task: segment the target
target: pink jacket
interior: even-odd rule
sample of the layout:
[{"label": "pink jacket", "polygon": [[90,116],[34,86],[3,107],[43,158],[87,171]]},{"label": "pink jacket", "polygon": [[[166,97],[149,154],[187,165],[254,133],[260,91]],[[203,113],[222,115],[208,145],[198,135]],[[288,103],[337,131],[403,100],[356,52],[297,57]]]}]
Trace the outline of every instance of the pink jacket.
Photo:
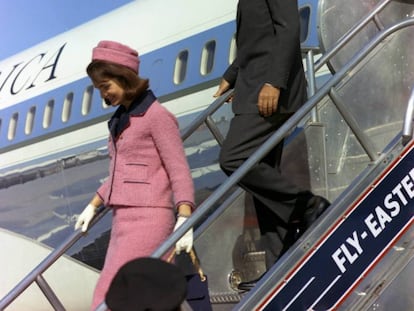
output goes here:
[{"label": "pink jacket", "polygon": [[110,206],[118,205],[127,206],[143,206],[172,207],[181,202],[187,202],[194,206],[194,187],[179,131],[177,121],[174,115],[161,105],[156,99],[152,102],[151,96],[146,98],[151,100],[149,108],[145,111],[134,114],[134,111],[130,112],[129,120],[124,129],[118,136],[115,143],[111,134],[108,143],[110,161],[108,178],[97,191],[98,195],[103,199],[105,205]]}]

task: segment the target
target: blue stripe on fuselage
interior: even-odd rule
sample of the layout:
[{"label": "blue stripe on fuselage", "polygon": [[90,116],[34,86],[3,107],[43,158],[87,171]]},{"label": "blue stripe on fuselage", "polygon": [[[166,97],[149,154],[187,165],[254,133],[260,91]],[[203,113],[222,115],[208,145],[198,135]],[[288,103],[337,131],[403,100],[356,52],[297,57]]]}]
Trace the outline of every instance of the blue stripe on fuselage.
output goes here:
[{"label": "blue stripe on fuselage", "polygon": [[[170,99],[186,93],[196,92],[214,81],[219,79],[229,64],[230,45],[236,28],[233,21],[210,29],[143,55],[141,59],[140,75],[150,79],[151,87],[160,98]],[[83,97],[91,83],[89,78],[85,77],[30,99],[1,110],[0,135],[0,152],[4,152],[76,129],[100,122],[108,117],[112,112],[113,108],[105,109],[102,105],[102,101],[97,90],[93,91],[91,110],[86,114],[82,113]],[[201,72],[201,61],[203,50],[210,41],[215,41],[214,62],[210,72],[204,75]],[[178,84],[174,83],[174,73],[177,57],[181,51],[188,51],[185,74],[182,82]],[[63,123],[62,118],[65,101],[69,95],[73,96],[70,117]],[[34,117],[33,128],[30,134],[25,134],[25,119],[31,109]],[[44,128],[44,112],[48,106],[54,105],[49,128]],[[9,132],[6,126],[13,118],[17,124],[14,139],[8,139]],[[208,103],[199,103],[203,105]]]}]

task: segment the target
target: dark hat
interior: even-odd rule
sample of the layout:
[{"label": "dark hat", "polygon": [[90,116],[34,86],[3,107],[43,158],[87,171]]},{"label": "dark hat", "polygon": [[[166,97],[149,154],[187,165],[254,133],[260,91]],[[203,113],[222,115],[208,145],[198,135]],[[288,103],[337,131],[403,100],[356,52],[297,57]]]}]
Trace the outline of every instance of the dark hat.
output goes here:
[{"label": "dark hat", "polygon": [[164,261],[158,258],[149,258],[139,258],[131,261],[122,266],[117,273],[111,283],[105,299],[106,305],[113,311],[138,311],[143,310],[150,311],[168,311],[175,310],[179,307],[186,297],[187,287],[186,279],[182,271],[175,265]]}]

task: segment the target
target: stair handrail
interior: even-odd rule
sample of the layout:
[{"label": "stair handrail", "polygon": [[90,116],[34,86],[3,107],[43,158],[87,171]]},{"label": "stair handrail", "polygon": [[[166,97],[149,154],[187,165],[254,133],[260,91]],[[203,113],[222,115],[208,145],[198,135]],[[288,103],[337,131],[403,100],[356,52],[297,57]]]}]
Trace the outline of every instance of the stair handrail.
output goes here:
[{"label": "stair handrail", "polygon": [[[372,10],[338,39],[332,47],[326,51],[324,51],[322,56],[316,61],[314,61],[314,49],[305,49],[306,53],[307,70],[308,88],[308,95],[311,96],[315,93],[316,88],[315,77],[315,73],[319,71],[329,60],[339,52],[341,48],[347,44],[360,30],[372,20],[374,20],[376,25],[379,23],[375,20],[376,15],[384,9],[392,0],[381,0]],[[311,118],[312,122],[318,122],[318,118],[315,109],[311,113]],[[382,25],[376,27],[379,29],[383,29]],[[317,50],[321,50],[320,48]]]},{"label": "stair handrail", "polygon": [[413,130],[414,110],[414,86],[413,88],[410,95],[404,119],[402,134],[402,143],[404,146],[412,139],[413,135]]},{"label": "stair handrail", "polygon": [[[40,276],[58,259],[84,235],[80,229],[75,231],[70,235],[67,238],[63,243],[57,247],[44,259],[30,272],[7,294],[0,300],[0,310],[2,310],[8,306],[33,283],[35,282],[42,288],[41,284],[38,283],[37,278]],[[106,207],[107,208],[101,208],[98,210],[96,215],[91,222],[90,227],[94,225],[107,213],[110,208]],[[56,310],[63,310],[53,303],[49,299],[48,295],[45,294],[46,297],[55,309]],[[41,283],[45,283],[44,278]]]},{"label": "stair handrail", "polygon": [[[376,36],[360,51],[352,57],[350,61],[332,76],[314,95],[310,97],[302,107],[294,114],[259,148],[210,195],[206,200],[201,203],[190,217],[160,245],[158,249],[154,251],[151,257],[161,257],[169,251],[173,246],[188,230],[196,225],[202,218],[213,210],[215,204],[233,187],[239,182],[244,175],[296,127],[312,110],[325,96],[330,94],[331,90],[345,77],[348,72],[354,68],[378,45],[388,36],[401,29],[414,25],[414,18],[409,18],[382,31]],[[105,302],[102,302],[94,311],[106,311]],[[378,157],[372,150],[369,155],[374,159],[378,159]],[[250,292],[249,297],[257,291],[254,290]],[[365,150],[369,150],[369,146],[364,146]],[[357,137],[360,142],[365,140]]]},{"label": "stair handrail", "polygon": [[[62,305],[60,302],[51,290],[46,281],[41,275],[81,238],[86,234],[79,229],[71,234],[66,240],[57,247],[31,271],[10,291],[0,300],[0,310],[2,310],[9,305],[34,282],[41,288],[44,294],[51,304],[56,310],[62,310]],[[206,110],[202,111],[190,125],[182,131],[181,136],[182,140],[185,140],[204,122],[216,138],[215,132],[219,131],[213,127],[215,126],[208,119],[227,101],[234,91],[230,89],[213,101]],[[112,208],[101,206],[98,210],[95,216],[88,227],[88,231],[108,213]]]},{"label": "stair handrail", "polygon": [[[323,98],[322,94],[327,92],[340,82],[341,78],[349,71],[359,64],[359,62],[365,58],[372,50],[386,38],[397,31],[407,27],[414,26],[414,18],[408,18],[403,21],[399,22],[380,32],[360,51],[353,56],[350,61],[346,64],[335,74],[332,77],[298,112],[291,117],[292,118],[302,116],[305,111],[308,112],[312,108],[310,104],[311,103],[318,99],[318,101]],[[282,280],[286,273],[281,266],[272,267],[272,275],[264,275],[260,283],[247,294],[242,299],[236,306],[234,310],[241,311],[248,311],[255,307],[255,299],[258,297],[263,297],[266,293],[267,287],[271,284],[272,280],[270,280],[274,275],[278,274],[278,279]],[[279,131],[286,129],[288,125],[284,124],[269,140],[275,140]],[[331,204],[333,208],[328,211],[329,213],[335,210],[336,201]]]},{"label": "stair handrail", "polygon": [[381,33],[376,37],[363,49],[358,53],[326,83],[293,115],[259,148],[209,196],[195,211],[186,221],[183,225],[178,228],[152,255],[154,257],[160,257],[166,253],[182,235],[197,223],[204,215],[208,213],[215,203],[232,187],[236,185],[245,174],[262,158],[289,133],[293,130],[296,125],[314,108],[319,101],[329,94],[330,90],[340,82],[342,78],[362,60],[371,51],[385,38],[396,31],[403,28],[414,25],[414,18],[404,21],[389,28]]},{"label": "stair handrail", "polygon": [[233,89],[229,89],[219,97],[215,100],[201,113],[192,121],[190,125],[185,128],[181,133],[181,137],[184,142],[189,136],[190,136],[205,122],[211,131],[211,126],[207,123],[208,118],[214,114],[224,103],[228,101],[233,94]]},{"label": "stair handrail", "polygon": [[[216,202],[232,187],[237,184],[247,171],[263,157],[293,129],[317,104],[324,97],[329,94],[330,90],[339,83],[349,70],[353,69],[357,64],[385,38],[400,29],[414,25],[414,18],[409,18],[394,25],[381,32],[372,40],[344,66],[328,81],[287,121],[237,170],[227,179],[202,203],[188,220],[174,232],[170,236],[151,256],[154,257],[160,257],[168,251],[174,244],[180,238],[202,218],[206,214],[211,210]],[[62,245],[58,247],[48,256],[31,272],[10,292],[0,301],[0,309],[6,307],[24,291],[31,284],[36,281],[36,277],[40,275],[72,246],[84,234],[79,231],[75,231]],[[106,207],[99,211],[94,219],[91,223],[91,227],[102,218],[110,208]],[[213,102],[213,104],[221,99],[223,104],[232,93],[231,89]],[[96,310],[107,310],[101,308],[106,304],[102,303]],[[385,0],[384,2],[389,2],[389,0]]]},{"label": "stair handrail", "polygon": [[[340,49],[344,46],[365,26],[372,20],[374,20],[375,16],[385,8],[389,3],[394,0],[382,0],[365,16],[361,19],[335,42],[334,46],[323,54],[316,62],[314,66],[316,72],[324,65],[334,56],[337,54]],[[378,27],[380,29],[384,28]]]}]

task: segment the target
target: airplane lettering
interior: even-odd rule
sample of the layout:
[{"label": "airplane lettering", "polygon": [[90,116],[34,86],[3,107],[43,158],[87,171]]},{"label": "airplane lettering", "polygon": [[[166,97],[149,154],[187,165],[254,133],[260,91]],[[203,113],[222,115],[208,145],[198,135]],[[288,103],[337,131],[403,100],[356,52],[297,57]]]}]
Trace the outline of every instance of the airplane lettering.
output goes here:
[{"label": "airplane lettering", "polygon": [[[366,217],[365,222],[368,228],[374,237],[377,237],[382,231],[385,227],[386,223],[388,222],[388,223],[392,221],[392,218],[379,206],[377,206],[375,210],[375,217],[374,214],[373,213],[369,214],[367,218]],[[373,218],[375,218],[376,215],[376,219]]]},{"label": "airplane lettering", "polygon": [[395,196],[395,193],[399,198],[401,202],[405,205],[407,204],[407,201],[404,195],[401,191],[402,186],[400,185],[402,184],[398,184],[392,191],[392,192]]},{"label": "airplane lettering", "polygon": [[346,240],[347,244],[343,243],[331,256],[342,274],[346,271],[345,263],[353,264],[358,258],[362,254],[363,250],[360,244],[359,238],[357,232],[353,231],[352,237],[348,237]]},{"label": "airplane lettering", "polygon": [[396,201],[392,200],[393,198],[392,194],[387,194],[384,200],[384,207],[391,211],[390,212],[391,217],[394,217],[398,215],[400,211],[400,204]]},{"label": "airplane lettering", "polygon": [[385,196],[384,201],[384,208],[378,205],[375,209],[375,213],[371,213],[366,217],[364,221],[374,238],[375,238],[383,231],[387,224],[391,222],[393,218],[399,215],[402,206],[406,206],[409,202],[408,198],[409,199],[414,198],[414,185],[413,181],[414,177],[414,169],[411,169],[408,175],[403,178],[400,183],[396,185],[392,191]]},{"label": "airplane lettering", "polygon": [[[15,65],[14,65],[13,69],[10,72],[0,87],[0,93],[6,83],[9,79],[10,77],[19,65],[23,63],[19,63]],[[0,72],[0,77],[2,73],[3,72]]]},{"label": "airplane lettering", "polygon": [[[9,91],[11,95],[15,95],[24,90],[32,88],[43,82],[44,83],[56,78],[56,71],[59,60],[66,43],[64,43],[51,57],[47,57],[47,53],[41,53],[35,56],[27,62],[22,62],[15,65],[7,75],[0,87],[0,92],[5,91],[8,83],[11,85]],[[39,82],[39,76],[46,74],[45,79]]]},{"label": "airplane lettering", "polygon": [[402,179],[401,183],[405,191],[408,195],[411,200],[414,196],[414,185],[412,181],[412,176],[414,173],[414,169],[412,169],[409,174],[411,175],[406,177]]},{"label": "airplane lettering", "polygon": [[30,79],[30,75],[29,75],[23,83],[21,83],[21,87],[17,90],[15,90],[15,86],[16,82],[19,82],[20,78],[19,80],[20,77],[24,78],[26,76],[24,75],[27,71],[30,74],[30,72],[25,69],[28,68],[36,58],[40,57],[39,63],[43,58],[45,54],[43,53],[39,55],[38,55],[25,64],[20,70],[15,77],[11,85],[10,92],[13,96],[14,95],[18,93],[22,90],[29,80]]},{"label": "airplane lettering", "polygon": [[[44,82],[46,82],[56,78],[55,73],[57,64],[64,47],[65,47],[66,43],[46,62],[46,64],[38,73],[35,77],[32,83],[28,88],[31,88],[35,86],[35,84],[34,84],[41,72],[46,69],[50,68],[52,69],[49,76]],[[49,64],[49,63],[53,58],[53,62]]]}]

